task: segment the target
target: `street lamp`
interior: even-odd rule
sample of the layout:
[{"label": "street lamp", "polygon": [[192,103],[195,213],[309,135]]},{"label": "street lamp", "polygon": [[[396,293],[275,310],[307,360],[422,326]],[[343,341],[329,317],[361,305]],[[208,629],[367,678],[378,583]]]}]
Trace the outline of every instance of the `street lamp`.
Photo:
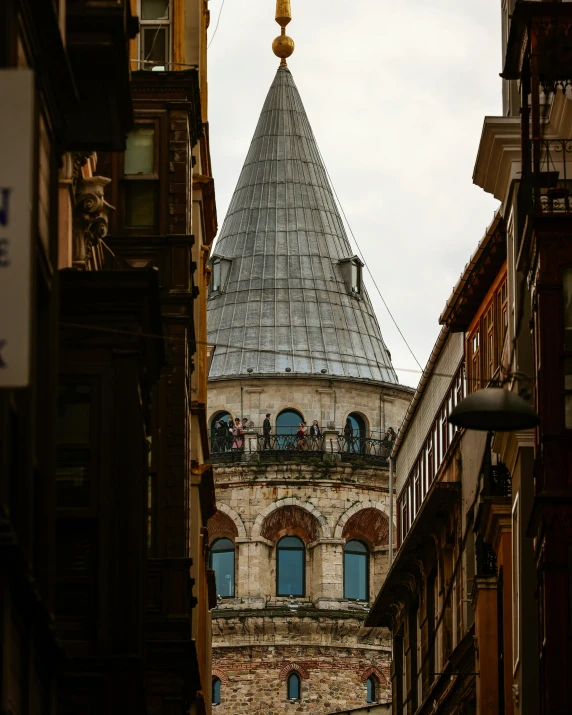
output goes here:
[{"label": "street lamp", "polygon": [[539,424],[539,416],[529,402],[519,395],[501,387],[489,387],[477,390],[461,401],[453,410],[448,420],[452,424],[458,427],[487,432],[493,431],[506,432],[524,430],[535,427]]}]

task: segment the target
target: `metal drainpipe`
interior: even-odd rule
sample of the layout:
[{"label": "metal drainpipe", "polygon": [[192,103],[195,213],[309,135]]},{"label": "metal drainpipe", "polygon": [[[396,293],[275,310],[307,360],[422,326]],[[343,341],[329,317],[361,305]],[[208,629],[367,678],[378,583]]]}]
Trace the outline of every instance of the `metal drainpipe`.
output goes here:
[{"label": "metal drainpipe", "polygon": [[336,419],[337,399],[337,394],[335,389],[333,390],[334,396],[334,413],[333,418],[334,426],[334,430],[336,430]]},{"label": "metal drainpipe", "polygon": [[240,416],[241,422],[244,415],[243,406],[243,387],[241,383],[240,390]]},{"label": "metal drainpipe", "polygon": [[388,557],[389,563],[389,567],[391,567],[393,560],[393,523],[394,501],[393,469],[394,465],[391,456],[389,459],[389,509],[390,513],[389,544],[389,552]]}]

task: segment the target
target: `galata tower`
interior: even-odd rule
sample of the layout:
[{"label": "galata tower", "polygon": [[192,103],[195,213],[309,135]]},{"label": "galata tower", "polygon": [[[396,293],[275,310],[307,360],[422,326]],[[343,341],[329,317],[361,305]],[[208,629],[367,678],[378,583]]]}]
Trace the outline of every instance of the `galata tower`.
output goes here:
[{"label": "galata tower", "polygon": [[295,46],[284,30],[290,19],[290,0],[278,0],[276,18],[283,30],[272,45],[281,62],[266,99],[213,255],[208,315],[209,342],[214,346],[208,393],[211,445],[218,510],[209,522],[210,560],[216,576],[218,605],[213,612],[213,702],[219,715],[280,715],[284,713],[347,713],[369,707],[372,712],[388,712],[391,689],[389,664],[390,644],[385,630],[363,628],[364,617],[387,572],[390,514],[388,454],[413,392],[410,388],[400,386],[362,278],[362,263],[351,250],[310,124],[286,60]]}]

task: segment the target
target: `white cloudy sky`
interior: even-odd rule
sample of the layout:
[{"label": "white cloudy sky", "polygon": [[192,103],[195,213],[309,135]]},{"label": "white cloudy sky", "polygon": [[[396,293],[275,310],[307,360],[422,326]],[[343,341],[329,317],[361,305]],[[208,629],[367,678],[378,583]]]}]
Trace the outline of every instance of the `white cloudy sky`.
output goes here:
[{"label": "white cloudy sky", "polygon": [[[286,30],[297,45],[289,64],[332,179],[354,233],[384,297],[420,363],[424,366],[439,331],[438,318],[456,281],[494,214],[497,202],[472,183],[472,174],[484,116],[501,114],[500,4],[498,0],[292,0],[293,20]],[[221,226],[252,137],[266,95],[279,64],[270,47],[280,28],[274,21],[275,0],[225,0],[218,29],[209,51],[209,112],[212,156],[219,220]],[[415,386],[419,378],[416,364],[394,326],[368,276],[368,289],[401,382]],[[210,0],[212,37],[223,0]]]}]

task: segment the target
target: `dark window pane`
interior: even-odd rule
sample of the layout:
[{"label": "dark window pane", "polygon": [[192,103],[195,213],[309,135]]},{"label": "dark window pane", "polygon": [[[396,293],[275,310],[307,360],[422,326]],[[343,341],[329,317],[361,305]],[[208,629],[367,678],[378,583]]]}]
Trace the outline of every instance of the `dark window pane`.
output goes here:
[{"label": "dark window pane", "polygon": [[[160,66],[164,66],[167,61],[167,28],[155,27],[143,28],[143,61],[155,63]],[[144,65],[146,69],[152,65]]]},{"label": "dark window pane", "polygon": [[366,589],[367,577],[367,554],[357,554],[345,552],[344,557],[344,597],[350,599],[367,600],[367,593]]},{"label": "dark window pane", "polygon": [[360,415],[356,413],[349,414],[349,419],[352,425],[353,429],[353,437],[365,437],[366,435],[365,423],[363,419]]},{"label": "dark window pane", "polygon": [[169,19],[169,0],[141,0],[141,20]]},{"label": "dark window pane", "polygon": [[300,538],[293,536],[285,537],[280,540],[279,544],[279,548],[283,548],[286,547],[291,548],[304,549],[304,544]]},{"label": "dark window pane", "polygon": [[370,676],[367,681],[367,702],[372,703],[376,701],[376,694],[375,681],[373,677],[374,676]]},{"label": "dark window pane", "polygon": [[346,552],[354,552],[367,554],[368,552],[367,548],[361,541],[352,540],[347,543],[345,548]]},{"label": "dark window pane", "polygon": [[89,478],[90,450],[64,449],[59,448],[57,452],[56,481],[56,498],[58,507],[81,507],[89,505]]},{"label": "dark window pane", "polygon": [[279,414],[276,421],[276,435],[295,435],[303,419],[301,414],[294,410],[285,410]]},{"label": "dark window pane", "polygon": [[80,384],[68,384],[59,386],[58,395],[58,443],[63,444],[90,444],[91,391],[90,385]]},{"label": "dark window pane", "polygon": [[223,539],[219,539],[214,542],[211,548],[211,552],[224,551],[234,551],[234,545],[232,541],[228,539],[224,538]]},{"label": "dark window pane", "polygon": [[126,175],[149,174],[154,174],[154,150],[155,128],[153,124],[142,124],[135,127],[127,136],[125,157],[124,172]]},{"label": "dark window pane", "polygon": [[155,227],[157,192],[157,187],[156,182],[144,181],[132,181],[127,183],[126,188],[126,198],[125,217],[126,225],[130,227]]},{"label": "dark window pane", "polygon": [[298,675],[293,673],[288,676],[287,691],[287,697],[290,699],[300,699],[300,679]]},{"label": "dark window pane", "polygon": [[217,678],[213,678],[212,701],[213,704],[220,704],[221,700],[221,681]]},{"label": "dark window pane", "polygon": [[214,552],[211,555],[211,566],[215,573],[217,593],[224,598],[234,597],[234,551]]},{"label": "dark window pane", "polygon": [[278,545],[277,568],[278,583],[277,584],[277,595],[288,596],[304,596],[304,584],[305,552],[303,546],[303,542],[295,537],[286,537],[280,541]]}]

